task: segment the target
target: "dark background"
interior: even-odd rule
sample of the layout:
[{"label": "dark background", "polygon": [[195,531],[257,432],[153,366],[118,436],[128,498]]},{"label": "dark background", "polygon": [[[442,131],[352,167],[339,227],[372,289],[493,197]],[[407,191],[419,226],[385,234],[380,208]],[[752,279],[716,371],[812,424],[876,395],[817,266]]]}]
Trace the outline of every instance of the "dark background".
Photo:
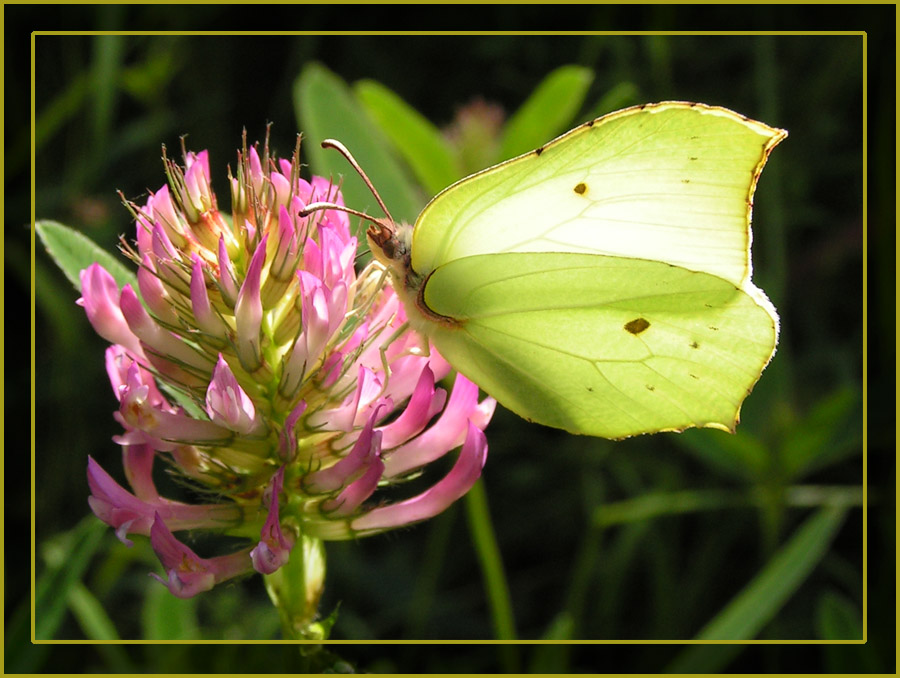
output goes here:
[{"label": "dark background", "polygon": [[[104,74],[89,36],[39,36],[36,60],[36,111],[47,126],[35,160],[36,215],[76,226],[111,249],[117,235],[132,228],[114,190],[134,198],[162,184],[159,144],[178,149],[180,134],[188,133],[192,150],[208,149],[220,180],[245,127],[254,139],[273,121],[273,145],[286,156],[297,130],[290,89],[305,62],[319,61],[349,82],[369,77],[389,86],[436,124],[446,125],[460,106],[479,96],[513,111],[552,68],[572,62],[588,66],[597,74],[585,109],[621,81],[634,82],[640,102],[675,98],[720,104],[790,132],[761,179],[756,213],[755,279],[778,306],[784,326],[779,354],[744,407],[742,427],[762,437],[775,436],[781,420],[804,415],[828,392],[862,392],[863,309],[868,312],[868,474],[872,498],[868,526],[869,646],[834,653],[815,646],[750,647],[725,667],[737,671],[894,671],[895,531],[894,487],[895,263],[895,39],[894,6],[540,6],[457,7],[251,6],[4,6],[5,16],[5,338],[5,572],[7,625],[30,588],[25,543],[29,518],[26,384],[30,383],[25,333],[11,319],[22,316],[29,287],[29,34],[33,30],[369,30],[390,15],[390,30],[798,30],[868,30],[868,233],[864,241],[862,161],[863,85],[859,36],[187,36],[132,36],[123,40],[116,75],[123,85],[113,101],[97,101],[91,80]],[[590,507],[660,489],[732,487],[669,435],[615,443],[571,437],[525,423],[501,411],[488,430],[491,449],[484,477],[522,639],[541,637],[565,598],[573,562],[583,547]],[[755,512],[746,509],[660,519],[634,534],[630,552],[617,531],[602,545],[581,638],[687,638],[697,632],[766,561]],[[329,545],[328,590],[323,612],[342,602],[335,638],[491,638],[490,620],[462,510],[453,510],[433,523],[356,543]],[[103,345],[73,302],[77,295],[40,250],[36,256],[35,401],[36,530],[38,542],[71,528],[88,513],[84,472],[88,452],[115,469],[113,403],[102,365]],[[495,646],[357,645],[330,648],[362,671],[493,671],[509,666]],[[297,671],[307,667],[294,648],[273,646],[128,648],[135,665],[162,671]],[[851,511],[826,563],[786,609],[769,637],[810,637],[814,587],[833,584],[835,570],[860,571],[861,510]],[[680,647],[654,645],[577,647],[563,666],[573,671],[662,671]],[[422,558],[442,538],[447,560],[434,572],[441,593],[424,629],[411,622],[409,595]],[[110,671],[109,657],[92,646],[53,646],[42,653],[31,671]],[[143,567],[129,594],[108,602],[122,638],[138,637],[139,626],[127,609],[150,584]],[[859,452],[803,481],[847,485],[862,481]],[[762,233],[767,215],[784,229],[783,251]],[[243,583],[240,595],[258,602],[263,589],[258,578]],[[57,637],[78,638],[78,628],[70,620]],[[863,252],[868,246],[867,290],[863,293]],[[861,606],[861,588],[842,591]],[[785,525],[785,537],[803,516],[798,512]],[[522,648],[520,662],[534,661],[533,650]],[[605,588],[618,575],[615,602]],[[224,613],[204,601],[206,616]]]}]

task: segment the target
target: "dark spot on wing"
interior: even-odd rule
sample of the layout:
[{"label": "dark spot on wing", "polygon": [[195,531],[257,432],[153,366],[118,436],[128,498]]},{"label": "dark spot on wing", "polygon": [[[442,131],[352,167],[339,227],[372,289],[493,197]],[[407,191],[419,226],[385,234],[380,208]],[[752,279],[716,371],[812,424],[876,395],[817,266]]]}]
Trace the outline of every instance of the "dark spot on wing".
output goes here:
[{"label": "dark spot on wing", "polygon": [[574,192],[580,195],[584,195],[587,190],[587,186],[584,182],[579,182],[574,188]]},{"label": "dark spot on wing", "polygon": [[639,317],[625,324],[624,329],[633,335],[637,335],[645,331],[650,325],[649,321]]},{"label": "dark spot on wing", "polygon": [[655,391],[655,387],[651,385],[648,384],[644,386],[650,391]]},{"label": "dark spot on wing", "polygon": [[698,158],[695,156],[690,156],[689,159],[691,161],[696,161]]},{"label": "dark spot on wing", "polygon": [[539,147],[534,151],[537,156],[540,156],[542,153],[544,149],[543,145],[542,147]]},{"label": "dark spot on wing", "polygon": [[693,340],[690,344],[690,347],[694,349],[700,348],[698,342],[694,341]]}]

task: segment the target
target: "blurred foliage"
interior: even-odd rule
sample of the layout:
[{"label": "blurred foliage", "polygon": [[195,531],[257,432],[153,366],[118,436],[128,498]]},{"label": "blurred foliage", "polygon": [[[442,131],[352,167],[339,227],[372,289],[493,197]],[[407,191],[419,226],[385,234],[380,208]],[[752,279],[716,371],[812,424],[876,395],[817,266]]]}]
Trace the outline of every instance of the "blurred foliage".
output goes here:
[{"label": "blurred foliage", "polygon": [[[344,173],[349,205],[372,208],[371,195],[353,190],[348,166],[316,148],[320,135],[338,136],[352,149],[397,217],[410,218],[441,185],[618,107],[675,98],[718,104],[790,131],[761,178],[754,207],[754,277],[779,309],[783,323],[779,351],[744,407],[738,435],[700,431],[607,442],[532,426],[501,410],[491,424],[482,506],[460,506],[417,528],[356,542],[327,544],[328,577],[322,615],[339,609],[333,639],[489,639],[506,623],[520,639],[858,638],[867,623],[867,646],[574,646],[334,645],[320,652],[275,645],[30,645],[29,571],[13,560],[8,538],[28,525],[24,432],[9,424],[28,420],[27,399],[10,396],[30,379],[24,359],[6,369],[6,484],[6,671],[124,672],[347,671],[636,671],[894,671],[894,400],[894,149],[882,141],[869,155],[869,196],[862,195],[863,51],[860,36],[321,36],[60,35],[36,37],[34,155],[36,215],[75,227],[114,253],[117,237],[133,229],[115,190],[136,201],[164,183],[159,147],[210,149],[215,187],[226,209],[225,164],[233,161],[245,125],[251,142],[273,121],[272,146],[288,157],[299,128],[306,134],[305,157],[317,171]],[[35,512],[37,636],[55,639],[277,639],[280,626],[258,576],[187,601],[176,600],[146,575],[160,566],[143,538],[129,550],[88,513],[85,463],[89,452],[120,480],[113,399],[103,369],[103,346],[74,302],[78,295],[39,245],[35,255]],[[27,33],[37,28],[233,28],[240,20],[228,6],[203,6],[174,18],[170,6],[6,7],[7,48],[7,108],[5,258],[7,299],[28,293],[29,282]],[[824,6],[817,20],[835,29],[868,29],[869,137],[894,139],[892,12]],[[746,13],[745,29],[765,20],[789,28],[803,15],[788,8],[632,8],[582,6],[580,29],[689,29],[708,21],[726,27]],[[537,6],[480,9],[478,26],[547,27]],[[861,488],[864,413],[868,419],[868,618],[864,621]],[[305,26],[326,25],[336,8],[303,6]],[[878,366],[863,398],[864,308],[868,309],[868,364]],[[868,197],[868,297],[863,297],[863,200]],[[497,544],[495,562],[485,565],[490,546],[478,542],[478,523]],[[20,348],[8,334],[7,355]]]}]

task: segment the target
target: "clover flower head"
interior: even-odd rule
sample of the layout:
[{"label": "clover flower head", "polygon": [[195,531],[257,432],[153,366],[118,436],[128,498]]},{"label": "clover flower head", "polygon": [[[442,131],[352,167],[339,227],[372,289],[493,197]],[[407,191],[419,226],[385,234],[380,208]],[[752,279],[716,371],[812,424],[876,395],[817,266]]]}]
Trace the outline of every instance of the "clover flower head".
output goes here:
[{"label": "clover flower head", "polygon": [[[121,246],[138,267],[137,286],[120,287],[98,263],[81,272],[82,304],[94,329],[112,344],[106,354],[107,371],[119,406],[114,415],[125,431],[114,440],[121,445],[128,491],[89,457],[90,508],[129,545],[128,535],[147,535],[167,574],[161,580],[177,596],[188,597],[253,570],[271,575],[288,562],[295,545],[304,540],[341,540],[373,534],[433,517],[463,495],[479,477],[488,451],[483,431],[496,405],[492,399],[479,400],[478,388],[459,374],[449,395],[437,384],[451,368],[422,338],[405,329],[405,310],[376,262],[357,270],[358,243],[351,233],[348,215],[338,209],[322,209],[303,216],[304,207],[318,201],[343,206],[340,191],[329,179],[300,177],[299,142],[290,161],[275,159],[266,145],[247,147],[246,138],[229,181],[232,212],[222,214],[212,187],[209,154],[185,152],[183,166],[164,157],[168,182],[141,204],[127,203],[136,223],[135,239]],[[245,549],[203,559],[174,535],[189,529],[250,536]],[[449,473],[419,495],[388,501],[388,490],[459,447],[459,453]],[[159,461],[193,488],[200,501],[188,504],[160,496],[153,479],[153,467]]]}]

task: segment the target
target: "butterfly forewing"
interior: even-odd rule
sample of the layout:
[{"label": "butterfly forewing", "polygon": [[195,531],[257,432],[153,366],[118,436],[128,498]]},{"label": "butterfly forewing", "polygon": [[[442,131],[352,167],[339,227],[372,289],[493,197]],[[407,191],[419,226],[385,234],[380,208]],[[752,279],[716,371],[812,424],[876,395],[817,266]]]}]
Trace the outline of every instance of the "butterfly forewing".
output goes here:
[{"label": "butterfly forewing", "polygon": [[720,108],[684,103],[666,103],[629,109],[589,122],[535,151],[482,172],[451,186],[427,206],[416,223],[413,239],[412,267],[423,275],[453,260],[472,255],[506,252],[574,252],[651,259],[710,273],[742,286],[749,279],[750,207],[757,177],[772,147],[783,138],[784,133]]}]

